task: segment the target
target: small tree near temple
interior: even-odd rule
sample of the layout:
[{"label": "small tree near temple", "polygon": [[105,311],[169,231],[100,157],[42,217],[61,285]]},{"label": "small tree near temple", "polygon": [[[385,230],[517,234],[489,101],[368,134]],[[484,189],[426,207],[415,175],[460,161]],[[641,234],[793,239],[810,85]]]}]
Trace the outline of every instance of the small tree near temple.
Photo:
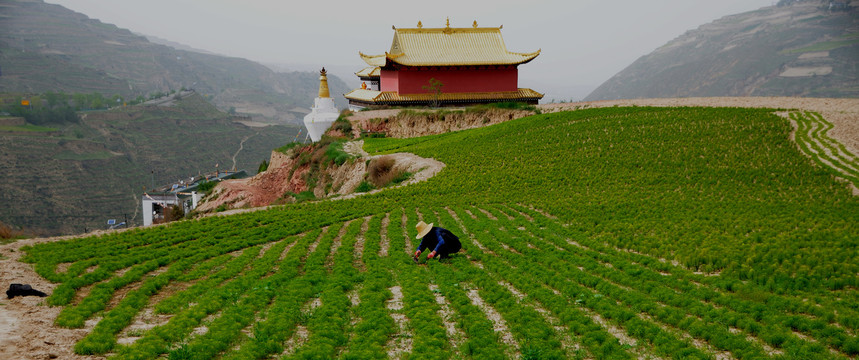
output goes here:
[{"label": "small tree near temple", "polygon": [[433,94],[433,98],[432,107],[436,108],[440,106],[439,99],[442,92],[442,87],[445,85],[441,81],[434,78],[429,79],[429,85],[422,86],[423,89]]}]

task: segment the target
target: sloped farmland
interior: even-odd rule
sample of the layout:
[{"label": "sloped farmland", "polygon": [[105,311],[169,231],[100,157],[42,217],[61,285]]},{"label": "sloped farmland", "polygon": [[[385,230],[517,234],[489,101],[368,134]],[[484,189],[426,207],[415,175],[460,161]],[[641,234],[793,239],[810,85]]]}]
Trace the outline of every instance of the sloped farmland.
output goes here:
[{"label": "sloped farmland", "polygon": [[[859,199],[829,170],[790,140],[791,123],[771,110],[724,108],[605,108],[534,116],[484,128],[411,139],[366,139],[365,149],[371,153],[409,152],[446,163],[444,171],[425,182],[353,199],[294,205],[257,212],[174,223],[170,226],[26,247],[24,257],[42,277],[58,284],[45,303],[62,308],[54,326],[91,329],[74,346],[75,353],[120,359],[183,358],[263,359],[268,358],[522,358],[661,359],[857,358],[859,317],[857,244],[859,231]],[[416,245],[414,226],[420,219],[460,234],[464,250],[448,260],[411,262]]]}]

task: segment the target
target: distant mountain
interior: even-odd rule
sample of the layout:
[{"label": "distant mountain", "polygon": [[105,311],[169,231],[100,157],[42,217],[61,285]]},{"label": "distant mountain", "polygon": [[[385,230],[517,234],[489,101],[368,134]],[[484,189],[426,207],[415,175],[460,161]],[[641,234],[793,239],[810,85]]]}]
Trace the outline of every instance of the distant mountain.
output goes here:
[{"label": "distant mountain", "polygon": [[[75,12],[58,5],[48,4],[40,0],[0,0],[0,92],[40,93],[48,91],[74,93],[99,92],[107,96],[117,94],[131,98],[156,92],[193,88],[225,111],[233,107],[240,113],[253,114],[271,121],[300,123],[304,113],[298,110],[311,106],[318,90],[318,72],[277,73],[262,65],[247,60],[179,49],[151,42],[146,38]],[[345,93],[349,89],[338,77],[331,76],[328,83],[333,93]],[[345,100],[341,100],[341,106],[345,107]]]},{"label": "distant mountain", "polygon": [[269,159],[272,150],[290,142],[299,130],[298,126],[283,126],[251,127],[234,121],[232,117],[218,110],[195,92],[182,92],[173,99],[165,98],[142,105],[83,112],[79,121],[48,123],[42,126],[24,125],[22,119],[0,117],[0,190],[0,222],[45,235],[80,233],[85,229],[103,229],[108,218],[123,219],[125,214],[134,225],[141,225],[140,202],[142,191],[207,172],[215,172],[217,163],[220,170],[236,168],[254,174],[261,161]]},{"label": "distant mountain", "polygon": [[781,0],[778,6],[767,7],[759,10],[725,17],[686,33],[638,60],[593,91],[585,100],[681,97],[738,96],[859,97],[859,11],[856,4],[843,1],[811,1]]}]

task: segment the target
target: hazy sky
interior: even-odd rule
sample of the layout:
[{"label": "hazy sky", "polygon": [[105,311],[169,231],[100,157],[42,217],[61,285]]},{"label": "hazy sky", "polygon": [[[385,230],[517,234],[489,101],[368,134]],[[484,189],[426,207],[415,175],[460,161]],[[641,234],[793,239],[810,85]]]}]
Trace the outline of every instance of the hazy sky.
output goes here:
[{"label": "hazy sky", "polygon": [[520,86],[533,88],[550,96],[580,98],[637,59],[687,31],[725,16],[773,5],[774,0],[515,0],[474,1],[434,0],[423,1],[341,0],[311,1],[269,0],[46,0],[100,20],[139,33],[155,36],[213,52],[268,63],[292,64],[295,69],[306,70],[325,66],[341,77],[355,77],[351,74],[365,66],[357,53],[380,54],[390,49],[393,33],[391,26],[414,27],[419,19],[427,27],[443,27],[448,16],[453,27],[469,27],[475,19],[480,26],[504,26],[502,32],[509,51],[530,52],[542,48],[542,54],[535,60],[520,67]]}]

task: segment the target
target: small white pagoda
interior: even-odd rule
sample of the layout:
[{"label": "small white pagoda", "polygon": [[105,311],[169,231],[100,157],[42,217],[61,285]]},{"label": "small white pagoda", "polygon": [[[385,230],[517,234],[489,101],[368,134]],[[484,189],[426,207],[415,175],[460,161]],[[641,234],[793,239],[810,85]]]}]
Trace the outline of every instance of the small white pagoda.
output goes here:
[{"label": "small white pagoda", "polygon": [[320,82],[318,96],[314,101],[314,105],[311,110],[311,113],[305,116],[304,123],[313,142],[319,141],[325,132],[336,120],[339,116],[339,111],[336,107],[333,99],[330,97],[326,72],[324,66],[320,72]]}]

